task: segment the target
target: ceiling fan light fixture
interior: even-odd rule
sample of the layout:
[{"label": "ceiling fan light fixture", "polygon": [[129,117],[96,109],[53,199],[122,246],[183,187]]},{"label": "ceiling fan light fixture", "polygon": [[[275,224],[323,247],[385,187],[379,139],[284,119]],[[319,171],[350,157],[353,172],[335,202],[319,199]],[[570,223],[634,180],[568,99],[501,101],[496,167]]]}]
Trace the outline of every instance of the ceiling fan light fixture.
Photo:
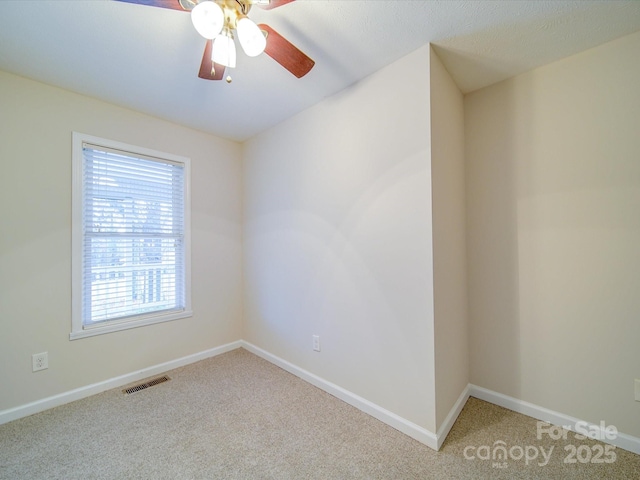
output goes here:
[{"label": "ceiling fan light fixture", "polygon": [[263,33],[255,23],[246,16],[242,16],[237,22],[236,28],[238,36],[238,39],[245,53],[250,57],[254,57],[260,55],[266,49],[266,39]]},{"label": "ceiling fan light fixture", "polygon": [[231,68],[236,68],[236,49],[232,33],[227,27],[213,40],[212,53],[212,62]]},{"label": "ceiling fan light fixture", "polygon": [[191,16],[192,22],[197,32],[206,39],[214,39],[219,35],[224,25],[224,13],[221,7],[213,1],[204,1],[197,4],[191,11]]}]

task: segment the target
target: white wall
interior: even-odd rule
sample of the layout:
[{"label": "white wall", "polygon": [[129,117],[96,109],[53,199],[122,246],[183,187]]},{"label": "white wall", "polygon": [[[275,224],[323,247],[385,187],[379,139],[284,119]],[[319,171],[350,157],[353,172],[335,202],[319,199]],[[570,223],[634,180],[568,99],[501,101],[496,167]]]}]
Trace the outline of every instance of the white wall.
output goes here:
[{"label": "white wall", "polygon": [[[0,72],[0,380],[1,385],[0,411],[235,341],[241,336],[241,147],[237,144],[66,91]],[[73,130],[110,139],[189,157],[192,161],[192,286],[193,318],[72,341],[68,339],[71,325],[71,134]],[[31,354],[48,350],[49,370],[31,373]]]},{"label": "white wall", "polygon": [[464,160],[464,114],[462,94],[436,54],[431,49],[430,56],[431,137],[432,141],[431,157],[433,216],[433,247],[435,366],[436,417],[438,430],[469,382],[466,243],[465,177]]},{"label": "white wall", "polygon": [[[246,143],[244,151],[245,231],[245,339],[265,350],[358,395],[430,431],[435,432],[433,301],[429,103],[429,46],[423,48]],[[319,354],[311,349],[313,334],[321,335],[322,350]]]},{"label": "white wall", "polygon": [[594,423],[604,421],[633,436],[640,437],[640,404],[633,399],[633,380],[640,377],[640,274],[640,61],[640,32],[468,95],[465,100],[471,359],[471,380],[474,384]]}]

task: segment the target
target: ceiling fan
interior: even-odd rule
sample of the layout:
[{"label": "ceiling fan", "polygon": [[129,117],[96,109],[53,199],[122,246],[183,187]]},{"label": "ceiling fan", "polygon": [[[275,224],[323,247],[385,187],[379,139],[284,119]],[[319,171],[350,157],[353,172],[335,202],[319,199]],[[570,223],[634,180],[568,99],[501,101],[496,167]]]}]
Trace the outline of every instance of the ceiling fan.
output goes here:
[{"label": "ceiling fan", "polygon": [[[264,52],[296,77],[301,78],[313,68],[315,62],[300,50],[270,27],[264,24],[257,25],[247,16],[253,5],[269,10],[292,2],[295,0],[116,0],[123,2],[190,12],[194,28],[207,40],[198,76],[207,80],[222,80],[226,67],[234,69],[236,62],[235,33],[244,52],[249,56],[256,56]],[[231,83],[231,77],[227,77],[227,82]]]}]

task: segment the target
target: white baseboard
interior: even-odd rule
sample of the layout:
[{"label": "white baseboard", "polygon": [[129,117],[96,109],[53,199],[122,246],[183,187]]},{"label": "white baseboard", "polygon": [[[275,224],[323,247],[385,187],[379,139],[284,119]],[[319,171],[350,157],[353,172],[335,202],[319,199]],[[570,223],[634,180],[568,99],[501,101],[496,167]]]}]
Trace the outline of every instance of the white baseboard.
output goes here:
[{"label": "white baseboard", "polygon": [[448,416],[437,435],[361,397],[296,366],[245,341],[240,340],[225,345],[157,365],[97,383],[89,385],[0,412],[0,425],[15,420],[93,395],[175,369],[201,360],[219,355],[242,347],[268,361],[381,421],[435,450],[439,449],[469,396],[466,389]]},{"label": "white baseboard", "polygon": [[415,424],[359,396],[292,364],[287,361],[269,353],[246,341],[242,341],[242,347],[277,366],[362,411],[435,450],[439,448],[438,438],[434,433]]},{"label": "white baseboard", "polygon": [[619,432],[615,437],[611,439],[606,436],[600,425],[592,424],[564,414],[550,410],[546,408],[477,386],[469,384],[469,395],[488,402],[548,423],[555,426],[564,427],[575,432],[575,427],[578,425],[586,431],[595,433],[601,441],[640,455],[640,438]]},{"label": "white baseboard", "polygon": [[241,347],[241,340],[231,343],[140,370],[104,381],[82,387],[20,406],[0,411],[0,425],[27,416],[58,406],[97,394],[110,389],[115,388],[184,366],[201,360],[219,355]]},{"label": "white baseboard", "polygon": [[450,411],[437,433],[437,446],[436,450],[439,450],[461,412],[470,395],[469,393],[470,385],[467,385]]},{"label": "white baseboard", "polygon": [[[79,388],[6,410],[0,411],[0,425],[24,417],[140,380],[242,347],[266,360],[366,413],[435,450],[439,450],[470,395],[471,396],[548,423],[557,426],[562,426],[575,431],[575,426],[579,424],[591,432],[601,432],[601,427],[549,409],[471,384],[463,391],[436,434],[393,413],[345,389],[263,350],[252,344],[243,340],[234,342],[107,380]],[[601,435],[602,441],[640,455],[640,438],[619,432],[615,438],[609,439]]]}]

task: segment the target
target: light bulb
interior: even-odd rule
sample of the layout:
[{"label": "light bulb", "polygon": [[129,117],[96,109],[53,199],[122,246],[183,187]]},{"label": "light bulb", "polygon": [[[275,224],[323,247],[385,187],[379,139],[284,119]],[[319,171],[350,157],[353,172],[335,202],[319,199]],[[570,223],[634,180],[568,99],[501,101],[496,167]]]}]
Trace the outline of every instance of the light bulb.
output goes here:
[{"label": "light bulb", "polygon": [[232,68],[236,68],[236,49],[232,34],[226,27],[222,33],[215,38],[212,49],[212,62]]},{"label": "light bulb", "polygon": [[238,20],[236,28],[237,29],[238,39],[245,53],[250,57],[254,57],[261,54],[264,50],[266,46],[266,39],[263,33],[255,23],[247,17],[243,16]]},{"label": "light bulb", "polygon": [[214,39],[222,30],[224,23],[224,14],[222,9],[218,4],[213,1],[205,1],[198,4],[192,9],[191,14],[192,22],[197,32],[206,39]]}]

